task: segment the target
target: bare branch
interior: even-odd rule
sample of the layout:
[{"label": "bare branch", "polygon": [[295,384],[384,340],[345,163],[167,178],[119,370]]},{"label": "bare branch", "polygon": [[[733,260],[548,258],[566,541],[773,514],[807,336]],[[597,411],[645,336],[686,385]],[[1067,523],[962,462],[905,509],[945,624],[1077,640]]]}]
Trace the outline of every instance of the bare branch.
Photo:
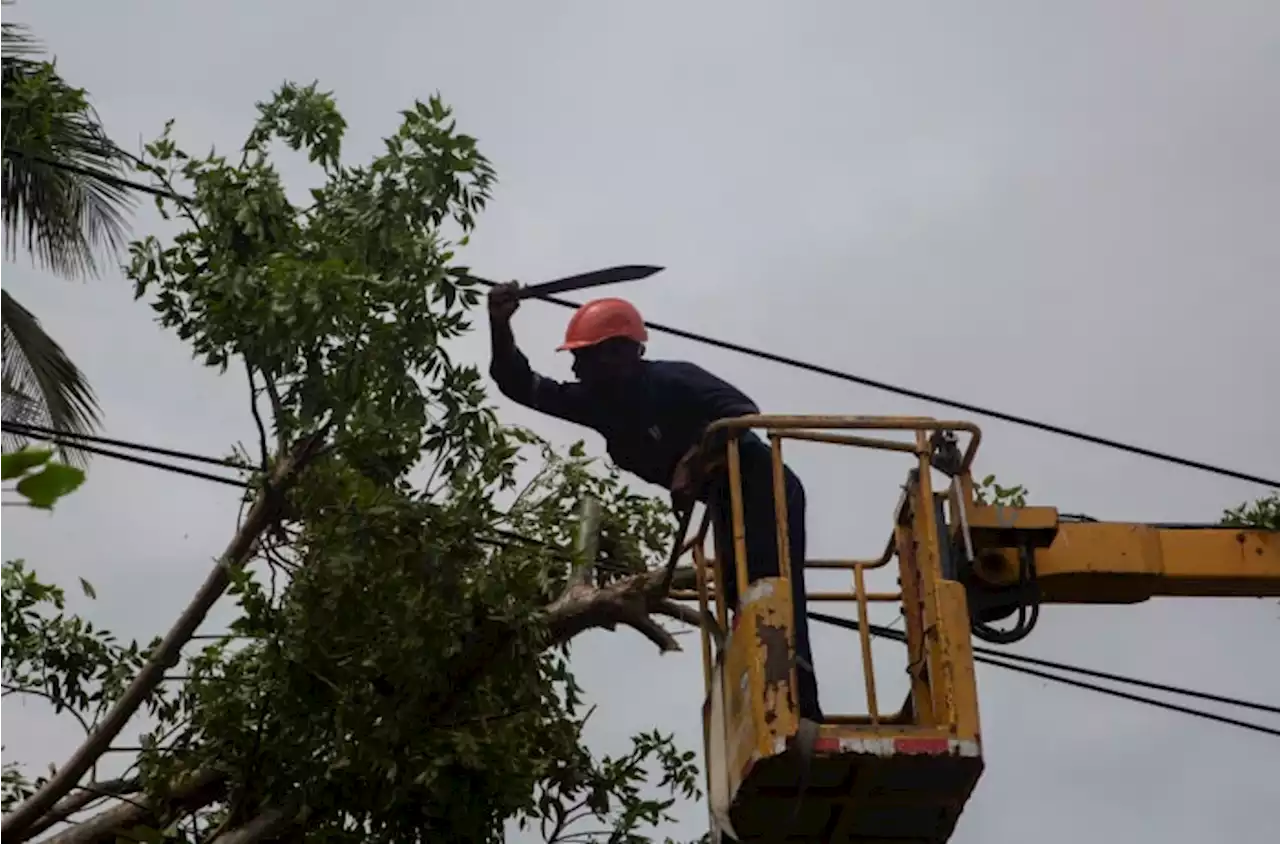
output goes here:
[{"label": "bare branch", "polygon": [[297,810],[273,808],[265,810],[246,824],[219,835],[213,839],[212,844],[253,844],[266,838],[273,837],[299,819]]},{"label": "bare branch", "polygon": [[270,453],[268,449],[266,430],[258,405],[258,391],[253,367],[246,358],[244,363],[250,391],[250,402],[251,410],[259,435],[260,457],[260,465],[264,475],[268,470]]},{"label": "bare branch", "polygon": [[136,793],[141,790],[140,780],[133,778],[122,778],[99,782],[95,782],[85,786],[79,786],[81,791],[66,798],[58,803],[47,815],[40,819],[32,826],[29,834],[33,837],[39,835],[88,807],[92,803],[105,797],[122,797]]},{"label": "bare branch", "polygon": [[668,598],[660,598],[651,608],[651,612],[667,616],[685,623],[696,628],[704,626],[705,620],[700,610],[685,605]]},{"label": "bare branch", "polygon": [[725,633],[721,628],[718,622],[708,613],[696,608],[679,603],[669,598],[662,598],[652,607],[651,612],[667,616],[683,622],[695,628],[706,628],[719,648],[723,648],[725,641]]},{"label": "bare branch", "polygon": [[283,412],[283,403],[276,384],[271,374],[265,371],[261,371],[265,390],[270,402],[273,419],[277,434],[277,447],[280,454],[285,453],[287,444],[282,426]]},{"label": "bare branch", "polygon": [[25,686],[18,686],[7,684],[2,684],[4,697],[10,694],[26,694],[42,698],[52,703],[55,707],[69,712],[78,722],[86,734],[90,733],[92,728],[86,719],[73,707],[67,702],[47,691],[38,688]]},{"label": "bare branch", "polygon": [[163,680],[165,672],[179,661],[183,647],[205,619],[209,610],[229,585],[231,569],[244,565],[254,551],[263,532],[274,522],[285,490],[314,456],[321,443],[319,435],[306,439],[286,458],[281,460],[237,532],[188,606],[123,694],[75,752],[39,790],[2,819],[0,830],[7,844],[15,844],[30,839],[29,827],[74,789],[80,779],[109,747],[128,722]]},{"label": "bare branch", "polygon": [[146,797],[108,809],[58,834],[43,840],[42,844],[95,844],[115,841],[117,831],[138,825],[152,819],[153,815],[171,804],[184,811],[193,811],[208,805],[223,795],[224,776],[209,770],[193,776],[162,799]]}]

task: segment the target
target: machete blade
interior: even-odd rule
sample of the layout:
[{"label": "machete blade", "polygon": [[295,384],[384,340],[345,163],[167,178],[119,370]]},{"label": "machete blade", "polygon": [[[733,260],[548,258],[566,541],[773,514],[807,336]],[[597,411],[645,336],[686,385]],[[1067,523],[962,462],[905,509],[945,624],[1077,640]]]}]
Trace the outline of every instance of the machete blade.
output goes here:
[{"label": "machete blade", "polygon": [[663,267],[648,265],[622,265],[584,273],[521,288],[518,294],[519,300],[574,291],[609,284],[640,280],[662,271]]}]

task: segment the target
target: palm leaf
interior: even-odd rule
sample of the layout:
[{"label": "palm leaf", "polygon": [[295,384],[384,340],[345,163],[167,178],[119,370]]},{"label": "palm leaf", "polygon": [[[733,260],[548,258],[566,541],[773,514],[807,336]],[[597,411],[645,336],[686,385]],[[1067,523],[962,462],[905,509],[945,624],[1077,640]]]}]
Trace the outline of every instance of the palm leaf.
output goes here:
[{"label": "palm leaf", "polygon": [[[0,24],[0,38],[3,44],[3,51],[5,59],[13,59],[18,60],[36,58],[43,50],[43,45],[30,32],[24,25],[7,22]],[[0,5],[9,6],[13,3],[5,2]]]},{"label": "palm leaf", "polygon": [[[44,331],[36,317],[13,298],[7,290],[0,290],[0,315],[3,326],[3,344],[4,422],[16,421],[79,433],[90,433],[99,421],[99,405],[84,375],[67,356],[60,346]],[[78,448],[59,447],[65,459],[83,466],[89,455]],[[23,438],[9,433],[6,437],[6,448],[21,443]]]},{"label": "palm leaf", "polygon": [[128,157],[108,138],[84,91],[67,84],[58,74],[54,63],[35,59],[41,47],[22,26],[5,23],[2,35],[3,136],[2,215],[6,258],[14,258],[20,248],[30,253],[38,264],[67,277],[98,274],[97,251],[117,253],[128,234],[125,212],[132,207],[132,198],[118,180],[127,171]]},{"label": "palm leaf", "polygon": [[[0,82],[3,88],[3,170],[1,174],[0,222],[4,236],[4,256],[11,259],[24,249],[37,264],[66,277],[98,274],[98,252],[117,253],[126,239],[126,213],[133,201],[120,181],[129,159],[107,136],[84,91],[66,84],[51,61],[42,60],[42,45],[22,26],[5,22],[0,33]],[[99,407],[85,377],[29,311],[3,291],[3,419],[82,433],[89,433],[99,422]],[[88,459],[84,451],[62,447],[64,458],[81,464]],[[4,446],[17,445],[23,438],[6,432]]]}]

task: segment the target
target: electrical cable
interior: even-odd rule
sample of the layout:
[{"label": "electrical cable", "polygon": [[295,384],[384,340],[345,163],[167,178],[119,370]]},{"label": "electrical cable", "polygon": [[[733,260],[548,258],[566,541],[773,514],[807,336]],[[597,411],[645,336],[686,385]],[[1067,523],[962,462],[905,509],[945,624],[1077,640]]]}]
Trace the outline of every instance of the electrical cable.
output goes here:
[{"label": "electrical cable", "polygon": [[975,646],[974,652],[985,657],[996,657],[1058,670],[1062,670],[1109,681],[1128,684],[1134,686],[1263,712],[1280,715],[1280,706],[1261,703],[1134,678],[1015,653],[1001,652]]},{"label": "electrical cable", "polygon": [[1134,702],[1143,703],[1164,709],[1240,728],[1273,736],[1280,737],[1280,729],[1229,717],[1157,699],[1139,695],[1041,671],[1021,665],[1011,664],[989,656],[975,657],[975,661],[1075,687]]},{"label": "electrical cable", "polygon": [[[971,648],[976,654],[1025,663],[1051,669],[1069,672],[1158,691],[1280,715],[1280,706],[1261,703],[1134,678],[1041,658],[978,646]],[[882,637],[905,641],[905,634],[888,627],[873,624],[868,627],[870,631]],[[848,621],[856,626],[857,622],[818,612],[810,612],[808,616],[824,623],[842,626],[844,621]]]},{"label": "electrical cable", "polygon": [[[87,442],[71,441],[59,436],[21,434],[32,439],[39,439],[59,445],[78,449],[86,452],[188,476],[195,478],[248,489],[248,483],[242,480],[214,474],[101,448]],[[12,424],[5,422],[2,429],[15,434]]]},{"label": "electrical cable", "polygon": [[[1193,469],[1271,487],[1280,487],[1280,480],[1273,479],[1175,455],[1002,411],[913,389],[727,341],[647,320],[646,326],[655,331],[713,347],[879,390],[1046,432]],[[33,155],[31,158],[47,166],[102,178],[115,185],[182,202],[191,200],[176,193],[96,171],[86,171],[82,168]],[[532,297],[558,306],[577,310],[580,303],[554,296]],[[493,287],[497,282],[473,276],[467,276],[478,283]],[[23,156],[22,152],[5,148],[5,154]]]},{"label": "electrical cable", "polygon": [[1014,627],[1007,629],[999,628],[981,619],[979,612],[974,612],[971,627],[972,634],[982,640],[993,644],[1004,645],[1014,644],[1026,638],[1037,626],[1041,608],[1040,593],[1033,549],[1024,545],[1019,548],[1019,577],[1014,589],[1017,593],[1017,620]]},{"label": "electrical cable", "polygon": [[[169,449],[95,435],[67,432],[20,423],[4,422],[1,427],[4,431],[34,439],[75,448],[94,454],[241,488],[249,489],[252,485],[247,481],[190,469],[102,448],[93,443],[102,443],[189,460],[227,466],[246,470],[250,468],[231,461],[188,452]],[[476,541],[493,546],[509,547],[512,542],[549,549],[568,561],[573,555],[564,549],[552,548],[542,541],[505,529],[493,529],[493,536],[482,536]],[[596,562],[598,568],[616,573],[634,573],[630,568],[604,560]]]},{"label": "electrical cable", "polygon": [[[1261,733],[1280,737],[1280,729],[1232,718],[1166,701],[1139,695],[1035,669],[1016,662],[1022,662],[1153,689],[1211,701],[1273,713],[1280,713],[1280,707],[1135,679],[1051,661],[974,647],[974,661],[1083,689],[1135,702],[1144,703],[1161,708]],[[860,628],[857,621],[817,612],[809,612],[808,617],[813,620],[855,631]],[[880,625],[868,625],[869,633],[906,644],[905,634]]]},{"label": "electrical cable", "polygon": [[[1004,653],[977,646],[973,648],[975,661],[1097,692],[1267,734],[1280,736],[1280,730],[1106,687],[1040,671],[1015,663],[1020,662],[1181,695],[1278,714],[1279,707],[1141,680],[1018,654]],[[250,485],[242,480],[226,477],[100,448],[88,443],[95,441],[207,462],[228,463],[215,458],[86,434],[76,435],[85,442],[65,443],[65,433],[33,426],[2,423],[5,429],[20,427],[35,433],[48,432],[31,438],[72,445],[88,452],[206,480],[246,488]],[[486,544],[503,544],[502,540],[515,541],[525,544],[546,545],[540,541],[513,531],[498,529],[493,537],[481,537]],[[808,617],[817,621],[854,630],[858,629],[858,622],[811,611]],[[906,643],[905,634],[881,625],[868,625],[873,635]]]},{"label": "electrical cable", "polygon": [[[645,325],[652,330],[713,347],[879,390],[1050,433],[1178,465],[1266,486],[1280,487],[1278,480],[1215,465],[1045,422],[873,379],[821,365],[646,320]],[[553,296],[540,296],[535,298],[566,308],[577,309],[580,303]],[[474,279],[489,286],[495,283],[484,279]]]},{"label": "electrical cable", "polygon": [[[100,443],[188,460],[246,470],[252,468],[230,460],[96,435],[57,430],[19,422],[3,422],[1,426],[5,432],[75,448],[99,455],[247,489],[253,486],[245,480],[214,475],[105,449],[95,444]],[[508,547],[513,543],[539,547],[553,552],[563,559],[570,560],[574,556],[566,550],[549,546],[540,540],[506,529],[494,528],[491,536],[480,537],[478,541],[492,546]],[[600,559],[596,564],[598,568],[616,573],[635,573],[630,567]]]},{"label": "electrical cable", "polygon": [[68,440],[82,440],[93,443],[126,448],[133,450],[213,465],[218,465],[236,469],[251,469],[251,467],[230,459],[220,458],[95,435],[54,429],[22,422],[3,422],[4,430],[33,439],[52,438],[60,438]]}]

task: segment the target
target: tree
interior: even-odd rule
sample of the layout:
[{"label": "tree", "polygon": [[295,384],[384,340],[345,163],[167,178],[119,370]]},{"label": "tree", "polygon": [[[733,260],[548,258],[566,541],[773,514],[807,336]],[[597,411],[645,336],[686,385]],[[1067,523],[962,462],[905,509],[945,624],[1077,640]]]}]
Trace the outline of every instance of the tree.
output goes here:
[{"label": "tree", "polygon": [[[84,90],[70,85],[59,75],[54,62],[39,58],[40,46],[20,24],[4,23],[2,35],[3,139],[3,219],[6,259],[13,260],[21,247],[38,265],[71,279],[96,274],[101,266],[96,253],[117,254],[126,237],[125,213],[132,201],[117,179],[130,168],[128,158],[110,141]],[[6,422],[27,422],[75,432],[89,432],[99,423],[99,408],[87,379],[30,311],[23,307],[7,290],[2,291],[3,353],[3,417]],[[69,448],[66,456],[83,463],[85,453]],[[8,445],[22,440],[6,433]]]},{"label": "tree", "polygon": [[[5,682],[55,699],[94,727],[81,747],[48,778],[32,784],[6,769],[9,794],[2,830],[8,844],[27,840],[90,803],[123,793],[124,798],[57,836],[66,843],[163,836],[198,841],[497,841],[510,819],[542,825],[549,840],[639,842],[677,799],[697,795],[692,756],[658,733],[638,736],[630,755],[596,760],[582,744],[581,692],[566,661],[569,640],[590,628],[633,627],[666,651],[678,646],[651,612],[697,623],[697,614],[663,598],[659,569],[673,532],[666,506],[635,494],[575,450],[561,457],[527,432],[498,425],[475,368],[452,360],[447,344],[470,328],[467,312],[480,301],[474,282],[455,261],[449,233],[463,246],[496,176],[438,96],[412,106],[380,156],[364,167],[341,163],[343,120],[328,94],[289,83],[267,101],[237,158],[188,156],[164,131],[139,166],[176,199],[160,206],[184,225],[171,243],[148,237],[131,244],[128,274],[159,316],[208,366],[246,370],[259,437],[239,525],[206,582],[169,632],[147,647],[119,645],[61,613],[60,594],[19,566],[5,569]],[[587,578],[573,550],[572,507],[587,494],[601,502],[613,542],[613,566]],[[156,720],[129,778],[95,785],[83,779],[143,705]],[[324,177],[301,209],[288,197],[268,151],[275,141],[307,155]],[[187,659],[180,686],[164,682],[214,601],[228,591],[240,615],[226,634]],[[543,464],[531,481],[519,486],[516,468],[530,456]],[[668,796],[648,799],[640,788],[651,768]]]},{"label": "tree", "polygon": [[1229,508],[1224,511],[1222,518],[1222,525],[1233,527],[1253,527],[1280,531],[1280,491],[1273,491],[1270,495],[1257,499],[1251,503],[1246,502],[1234,508]]}]

